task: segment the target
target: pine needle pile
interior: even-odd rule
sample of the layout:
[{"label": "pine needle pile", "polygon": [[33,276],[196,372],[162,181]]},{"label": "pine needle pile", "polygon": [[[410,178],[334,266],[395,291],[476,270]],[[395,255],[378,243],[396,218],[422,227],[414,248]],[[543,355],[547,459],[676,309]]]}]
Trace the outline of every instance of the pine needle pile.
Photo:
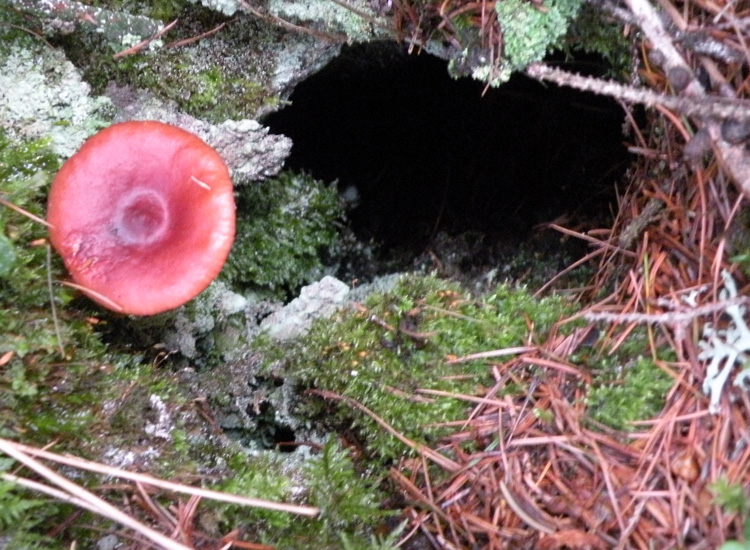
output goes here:
[{"label": "pine needle pile", "polygon": [[[750,156],[745,146],[750,135],[747,69],[750,58],[747,41],[750,10],[746,4],[711,0],[696,2],[658,2],[658,11],[646,1],[627,0],[620,5],[605,3],[598,6],[640,33],[635,42],[641,53],[637,85],[630,86],[580,77],[540,64],[530,64],[526,73],[536,78],[611,95],[627,104],[633,138],[629,149],[638,157],[628,175],[628,189],[620,197],[614,227],[578,234],[592,244],[587,260],[597,264],[597,274],[586,296],[591,306],[579,315],[575,330],[566,319],[548,339],[508,361],[486,360],[497,383],[474,396],[455,396],[474,406],[468,418],[430,451],[404,461],[390,474],[412,507],[407,510],[414,530],[440,548],[632,549],[746,547],[750,469],[750,400],[744,368],[750,348],[750,330],[746,322],[746,273],[749,237],[746,196],[750,195]],[[642,337],[644,355],[672,386],[660,411],[647,420],[623,422],[617,429],[601,424],[591,413],[592,358],[612,358],[638,334]],[[632,113],[636,104],[645,106],[644,123],[636,124]],[[624,378],[633,365],[623,364]]]}]

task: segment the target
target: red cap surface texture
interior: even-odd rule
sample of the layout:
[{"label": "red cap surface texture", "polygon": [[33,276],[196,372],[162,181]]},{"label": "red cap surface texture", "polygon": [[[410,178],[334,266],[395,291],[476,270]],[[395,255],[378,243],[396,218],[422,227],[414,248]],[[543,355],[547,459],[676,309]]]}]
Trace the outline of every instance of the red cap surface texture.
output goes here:
[{"label": "red cap surface texture", "polygon": [[47,219],[51,225],[50,240],[62,257],[74,281],[94,300],[111,309],[134,315],[151,315],[178,307],[202,292],[219,273],[229,253],[235,234],[235,208],[232,183],[228,170],[218,153],[196,136],[182,129],[155,121],[137,121],[115,124],[93,136],[63,166],[53,182],[50,192]]}]

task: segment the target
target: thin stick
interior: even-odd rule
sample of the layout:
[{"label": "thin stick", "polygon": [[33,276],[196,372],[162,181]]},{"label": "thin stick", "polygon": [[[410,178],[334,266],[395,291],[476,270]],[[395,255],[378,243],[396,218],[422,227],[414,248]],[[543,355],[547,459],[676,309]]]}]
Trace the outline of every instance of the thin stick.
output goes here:
[{"label": "thin stick", "polygon": [[[174,48],[179,47],[193,43],[204,38],[206,38],[218,32],[226,26],[228,22],[223,22],[215,28],[196,36],[172,42],[164,45],[164,48]],[[231,20],[233,23],[236,19]]]},{"label": "thin stick", "polygon": [[174,27],[177,23],[179,19],[176,19],[165,26],[150,37],[127,49],[119,52],[113,55],[113,59],[117,59],[129,55],[137,53],[153,41],[161,37]]},{"label": "thin stick", "polygon": [[113,520],[139,533],[166,550],[190,550],[185,546],[142,524],[110,504],[47,467],[18,449],[13,442],[6,440],[0,440],[0,450],[22,463],[65,491],[75,499],[81,500],[85,503],[84,507],[102,516]]},{"label": "thin stick", "polygon": [[308,393],[319,396],[323,398],[346,403],[351,407],[359,410],[368,416],[389,433],[408,447],[426,456],[441,467],[450,472],[454,472],[458,471],[460,467],[458,463],[430,448],[408,438],[393,427],[372,411],[354,399],[336,394],[333,392],[321,390],[308,390]]},{"label": "thin stick", "polygon": [[484,359],[512,355],[534,351],[538,349],[536,346],[520,346],[516,347],[510,347],[502,349],[474,353],[446,361],[446,364],[455,364],[467,362],[480,359]]},{"label": "thin stick", "polygon": [[181,493],[188,494],[225,502],[286,512],[312,517],[320,513],[317,508],[279,503],[211,490],[193,487],[163,480],[144,474],[127,471],[75,457],[65,456],[39,449],[0,438],[0,445],[11,446],[33,456],[44,458],[59,463],[94,472],[128,479],[161,488]]},{"label": "thin stick", "polygon": [[65,352],[59,321],[55,304],[55,298],[53,286],[51,260],[51,247],[46,244],[46,259],[48,292],[49,292],[51,310],[55,332],[57,337],[60,354],[63,359],[65,358]]}]

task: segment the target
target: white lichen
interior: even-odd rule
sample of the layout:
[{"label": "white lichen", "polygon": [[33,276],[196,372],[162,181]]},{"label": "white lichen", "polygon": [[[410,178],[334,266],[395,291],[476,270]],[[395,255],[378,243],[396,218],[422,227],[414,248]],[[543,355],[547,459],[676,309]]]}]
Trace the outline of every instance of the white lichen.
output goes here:
[{"label": "white lichen", "polygon": [[329,317],[345,303],[349,288],[346,284],[330,276],[325,276],[320,281],[302,288],[299,296],[293,300],[287,305],[264,320],[261,326],[272,338],[283,341],[295,338],[308,331],[315,319]]},{"label": "white lichen", "polygon": [[729,273],[725,269],[722,273],[724,286],[719,295],[720,301],[735,301],[727,306],[724,311],[730,317],[730,321],[726,328],[717,328],[711,323],[705,323],[703,330],[703,338],[698,344],[702,351],[698,355],[699,360],[708,361],[705,378],[703,384],[703,392],[710,396],[709,412],[716,415],[720,410],[720,403],[721,395],[728,379],[735,365],[739,364],[746,367],[736,377],[734,385],[742,387],[750,376],[750,371],[746,366],[750,357],[750,329],[744,319],[746,308],[741,302],[736,300],[738,296],[737,288],[735,282]]},{"label": "white lichen", "polygon": [[189,0],[193,3],[198,3],[198,2],[207,7],[228,16],[234,15],[239,9],[239,5],[237,1],[233,0]]},{"label": "white lichen", "polygon": [[[270,0],[269,5],[269,11],[275,16],[303,24],[316,22],[322,24],[322,30],[329,32],[344,32],[350,42],[362,42],[372,39],[375,30],[368,19],[376,17],[367,2],[360,0],[346,0],[349,8],[329,0]],[[367,14],[368,18],[364,18],[361,14]]]},{"label": "white lichen", "polygon": [[7,55],[0,56],[0,124],[13,137],[21,139],[50,138],[52,150],[64,157],[70,157],[87,138],[106,124],[107,113],[111,110],[111,102],[105,97],[90,97],[90,86],[83,81],[76,68],[60,53],[41,46],[27,48],[17,45],[10,48]]},{"label": "white lichen", "polygon": [[156,413],[156,420],[153,422],[147,422],[143,430],[149,435],[158,438],[169,440],[174,426],[167,405],[159,395],[152,394],[148,400],[152,410]]}]

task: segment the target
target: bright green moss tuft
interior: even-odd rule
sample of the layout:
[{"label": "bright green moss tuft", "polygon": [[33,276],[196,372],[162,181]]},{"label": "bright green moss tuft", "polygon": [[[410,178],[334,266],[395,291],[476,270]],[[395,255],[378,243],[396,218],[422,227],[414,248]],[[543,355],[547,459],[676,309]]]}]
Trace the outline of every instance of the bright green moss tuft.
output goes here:
[{"label": "bright green moss tuft", "polygon": [[631,422],[653,418],[662,411],[667,394],[674,384],[673,379],[663,370],[654,364],[653,360],[642,355],[647,349],[644,331],[640,330],[633,333],[615,356],[607,357],[591,365],[594,373],[594,378],[586,398],[588,415],[594,420],[611,428],[621,430],[633,429]]},{"label": "bright green moss tuft", "polygon": [[336,245],[344,214],[335,188],[327,186],[307,176],[283,172],[277,178],[260,183],[241,187],[239,191],[237,233],[233,249],[221,275],[235,285],[258,287],[282,294],[322,277],[324,266],[320,256]]},{"label": "bright green moss tuft", "polygon": [[[35,244],[46,237],[47,231],[44,226],[4,206],[0,206],[0,263],[3,267],[0,277],[0,302],[7,302],[13,310],[46,303],[49,298],[46,281],[46,248]],[[0,179],[3,183],[0,195],[4,200],[35,215],[43,218],[45,214],[46,189],[58,164],[57,156],[48,149],[46,142],[42,141],[12,144],[4,132],[0,131]]]},{"label": "bright green moss tuft", "polygon": [[333,437],[322,448],[319,454],[307,461],[303,469],[310,495],[310,503],[321,510],[320,520],[324,529],[337,538],[340,530],[349,530],[357,526],[374,526],[375,521],[388,514],[379,508],[383,497],[377,487],[381,480],[376,475],[366,478],[360,475],[355,468],[349,453],[341,447]]}]

